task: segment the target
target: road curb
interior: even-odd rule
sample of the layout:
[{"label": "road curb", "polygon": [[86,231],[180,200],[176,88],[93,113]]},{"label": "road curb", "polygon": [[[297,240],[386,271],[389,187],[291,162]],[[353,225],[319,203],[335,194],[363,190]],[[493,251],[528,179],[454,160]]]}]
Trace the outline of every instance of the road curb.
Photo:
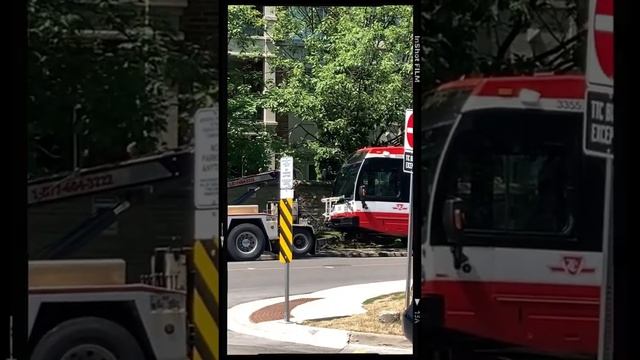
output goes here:
[{"label": "road curb", "polygon": [[[282,320],[267,321],[256,323],[251,321],[252,315],[265,309],[281,303],[285,300],[281,297],[255,301],[234,306],[228,310],[228,330],[247,335],[283,342],[296,343],[345,351],[403,354],[411,353],[411,348],[403,345],[400,337],[388,336],[377,334],[361,333],[345,330],[315,327],[299,324],[305,320],[319,318],[328,315],[352,315],[364,310],[361,305],[368,298],[396,291],[402,287],[403,280],[375,283],[344,286],[290,297],[292,301],[304,299],[316,298],[312,301],[302,303],[292,309],[291,318],[292,322],[286,323]],[[314,311],[308,307],[313,307],[314,303],[319,304]]]},{"label": "road curb", "polygon": [[[250,315],[262,308],[282,302],[283,297],[275,298],[251,302],[235,306],[228,310],[228,330],[256,337],[264,338],[276,341],[296,343],[320,347],[335,349],[343,349],[348,343],[349,337],[348,332],[343,330],[316,328],[293,323],[286,323],[282,320],[270,321],[259,323],[254,323],[250,321]],[[294,300],[306,296],[292,296],[290,300]]]},{"label": "road curb", "polygon": [[371,333],[367,333],[361,332],[351,331],[349,335],[349,343],[352,344],[356,343],[358,344],[370,346],[386,346],[400,348],[412,349],[412,344],[404,336],[394,335],[390,335]]}]

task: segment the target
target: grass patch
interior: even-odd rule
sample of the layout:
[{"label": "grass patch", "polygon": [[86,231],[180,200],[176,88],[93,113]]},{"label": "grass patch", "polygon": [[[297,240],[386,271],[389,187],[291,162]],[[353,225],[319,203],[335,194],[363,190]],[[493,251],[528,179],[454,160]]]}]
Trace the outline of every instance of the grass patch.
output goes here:
[{"label": "grass patch", "polygon": [[397,312],[401,314],[404,309],[404,292],[389,294],[376,297],[367,300],[362,304],[367,313],[331,319],[307,320],[302,323],[305,325],[354,331],[392,335],[402,335],[402,325],[400,320],[390,323],[382,323],[378,320],[378,316],[384,312]]},{"label": "grass patch", "polygon": [[373,298],[368,299],[363,302],[363,305],[366,305],[371,304],[379,300],[386,300],[390,301],[399,300],[404,300],[404,296],[405,296],[404,292],[399,292],[397,293],[381,295]]}]

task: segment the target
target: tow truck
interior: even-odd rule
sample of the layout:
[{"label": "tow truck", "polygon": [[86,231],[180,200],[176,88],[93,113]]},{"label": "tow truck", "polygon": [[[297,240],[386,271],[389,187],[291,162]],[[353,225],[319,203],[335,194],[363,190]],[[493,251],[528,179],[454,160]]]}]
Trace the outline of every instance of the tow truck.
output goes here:
[{"label": "tow truck", "polygon": [[[602,268],[602,199],[599,195],[604,187],[604,163],[583,154],[582,142],[585,78],[573,75],[528,76],[462,79],[441,86],[430,95],[422,110],[422,162],[420,166],[423,194],[420,204],[423,210],[422,229],[422,280],[419,304],[421,317],[420,339],[413,339],[437,349],[453,351],[504,351],[509,349],[547,355],[596,357],[598,345],[599,302]],[[413,313],[410,307],[403,316],[405,336],[412,338]]]},{"label": "tow truck", "polygon": [[136,283],[126,283],[126,263],[122,259],[65,260],[66,256],[95,238],[137,202],[128,196],[135,193],[145,186],[191,174],[189,165],[192,161],[192,151],[183,149],[114,164],[79,170],[69,173],[33,180],[28,183],[28,207],[105,191],[122,190],[125,194],[122,201],[82,222],[68,234],[46,246],[38,260],[29,261],[28,278],[28,338],[29,358],[35,360],[51,360],[85,358],[120,359],[156,359],[160,360],[185,359],[189,352],[189,329],[187,317],[188,278],[187,267],[188,248],[158,248],[153,252],[151,272]]},{"label": "tow truck", "polygon": [[[193,176],[193,149],[187,148],[97,167],[32,180],[28,184],[28,207],[103,192],[122,191],[122,201],[82,222],[66,235],[46,246],[38,258],[43,259],[29,261],[28,318],[28,333],[29,357],[34,360],[49,360],[90,358],[132,360],[144,359],[173,360],[191,358],[193,328],[187,316],[192,277],[190,266],[191,247],[187,246],[172,248],[157,248],[152,251],[150,272],[135,283],[126,282],[126,263],[120,259],[66,260],[69,254],[93,240],[133,206],[137,206],[137,197],[132,195],[139,191],[149,191],[149,187],[164,181]],[[243,244],[249,234],[255,237],[253,259],[262,252],[261,241],[272,238],[274,212],[256,213],[257,206],[231,205],[229,209],[229,244]],[[312,227],[301,221],[296,227],[296,256],[301,256],[315,247]],[[276,180],[278,176],[277,171],[228,181],[229,188]],[[232,202],[238,205],[248,198],[246,194]],[[227,246],[233,259],[234,247]],[[261,237],[261,231],[266,231],[269,236]],[[185,216],[190,216],[189,209],[185,209]],[[240,258],[248,259],[244,252]]]},{"label": "tow truck", "polygon": [[[29,192],[28,205],[33,205],[96,193],[121,189],[131,189],[185,176],[193,176],[189,167],[193,159],[192,149],[183,149],[178,151],[171,151],[161,154],[115,164],[80,170],[73,174],[59,175],[34,180],[29,183]],[[249,190],[237,198],[231,200],[228,209],[228,223],[227,252],[232,260],[256,260],[265,250],[277,253],[277,208],[275,201],[267,202],[265,211],[259,211],[258,205],[241,205],[265,184],[278,182],[280,172],[276,170],[242,177],[227,182],[227,189],[249,186]],[[294,256],[301,257],[316,251],[316,235],[314,229],[306,218],[299,216],[299,208],[296,200],[294,204],[294,233],[293,246]],[[120,206],[125,212],[131,204]],[[66,240],[61,240],[59,244],[64,244]]]},{"label": "tow truck", "polygon": [[[265,250],[275,253],[278,253],[278,242],[277,201],[269,201],[264,212],[260,212],[258,205],[228,205],[228,238],[222,240],[227,242],[227,251],[231,259],[239,261],[255,260],[260,257]],[[294,201],[293,212],[293,252],[294,258],[299,258],[316,252],[316,235],[314,229],[308,220],[299,215],[299,207],[297,201]],[[277,182],[279,175],[278,171],[271,172],[248,176],[228,182],[228,188],[272,182]],[[244,194],[231,203],[238,204],[260,189],[259,185],[251,188]]]},{"label": "tow truck", "polygon": [[366,147],[355,152],[342,167],[334,184],[332,196],[321,200],[325,206],[325,221],[329,227],[339,230],[348,238],[406,238],[408,233],[409,201],[409,190],[410,176],[403,172],[403,148],[395,146],[387,147]]}]

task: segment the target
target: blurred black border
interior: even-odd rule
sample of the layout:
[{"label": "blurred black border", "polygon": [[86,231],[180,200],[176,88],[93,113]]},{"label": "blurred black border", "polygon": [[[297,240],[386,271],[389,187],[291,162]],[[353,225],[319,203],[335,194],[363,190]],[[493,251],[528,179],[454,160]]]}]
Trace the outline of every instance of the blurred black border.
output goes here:
[{"label": "blurred black border", "polygon": [[[227,162],[227,78],[227,6],[224,0],[218,0],[218,53],[219,57],[218,61],[219,67],[218,79],[219,123],[219,153],[218,157],[219,163],[219,212],[221,228],[221,235],[223,239],[227,232],[227,180],[228,175]],[[218,346],[219,352],[219,359],[227,358],[227,304],[228,276],[226,242],[223,242],[219,266],[219,325],[219,342]]]},{"label": "blurred black border", "polygon": [[[413,32],[414,36],[413,47],[413,68],[414,72],[413,93],[414,137],[412,192],[412,205],[411,209],[412,223],[412,251],[413,271],[412,296],[412,303],[414,311],[414,317],[421,317],[419,308],[417,301],[421,299],[422,277],[422,266],[421,262],[422,246],[421,236],[422,220],[422,209],[420,202],[422,191],[420,184],[422,184],[421,174],[422,124],[422,118],[421,114],[423,94],[421,85],[422,73],[422,57],[421,18],[422,14],[421,9],[421,1],[417,0],[413,8]],[[413,347],[413,356],[417,358],[430,358],[428,354],[423,354],[423,350],[421,342],[414,340],[421,339],[420,332],[420,326],[414,322],[412,337]],[[416,43],[419,47],[416,54]]]},{"label": "blurred black border", "polygon": [[[220,60],[221,68],[219,80],[220,88],[220,131],[225,134],[220,141],[224,143],[221,147],[221,179],[227,179],[226,164],[225,160],[227,155],[226,149],[227,91],[227,28],[227,6],[232,5],[281,6],[339,6],[360,7],[394,5],[413,6],[413,35],[419,35],[420,0],[384,0],[375,2],[364,0],[342,0],[338,1],[322,0],[276,0],[272,1],[254,0],[222,0],[219,20],[221,28],[220,49]],[[414,343],[412,355],[377,354],[313,353],[304,354],[298,353],[287,354],[283,353],[247,355],[227,355],[227,336],[226,331],[221,331],[220,340],[220,357],[227,359],[294,359],[303,357],[307,359],[341,358],[356,359],[403,359],[420,358],[418,346]],[[417,286],[417,292],[413,291],[414,296],[420,296],[421,272],[420,256],[421,242],[414,235],[413,250],[413,287]],[[414,117],[420,118],[420,110],[421,92],[420,83],[416,83],[414,77],[413,90],[413,105]],[[419,183],[418,172],[414,172],[413,183],[413,199],[419,199]],[[227,284],[227,262],[225,256],[223,262],[221,275],[226,277],[221,280],[221,284]],[[221,204],[226,204],[226,181],[221,181],[221,197]],[[222,313],[220,328],[226,329],[227,322],[226,309]],[[412,206],[413,219],[420,219],[420,210],[418,206]],[[420,235],[420,221],[413,221],[413,228],[414,234]],[[419,163],[419,151],[414,151],[414,164]],[[419,149],[421,144],[418,136],[414,141],[414,148]],[[419,120],[418,125],[414,127],[414,133],[420,133]],[[223,205],[225,213],[221,213],[221,219],[225,219],[227,207]],[[220,308],[227,303],[225,295]],[[417,334],[417,328],[414,324],[414,339]],[[416,61],[411,62],[415,68]]]},{"label": "blurred black border", "polygon": [[[5,117],[5,122],[10,124],[9,135],[10,147],[9,151],[10,167],[1,173],[10,175],[11,182],[5,190],[11,198],[11,206],[5,206],[4,211],[10,214],[8,219],[3,219],[3,223],[9,231],[4,231],[5,237],[10,236],[9,254],[2,263],[11,266],[3,272],[8,279],[10,297],[7,317],[3,319],[2,328],[7,334],[2,341],[6,344],[3,359],[22,359],[26,359],[27,317],[27,282],[26,203],[26,170],[27,166],[26,131],[26,79],[27,19],[26,2],[18,1],[12,1],[6,4],[10,7],[8,26],[10,37],[4,53],[11,56],[11,60],[5,62],[5,71],[10,72],[11,86],[4,89],[11,94],[5,101],[10,102],[10,109],[9,116]],[[9,353],[12,345],[13,353]]]},{"label": "blurred black border", "polygon": [[[632,242],[636,241],[632,234],[630,217],[636,214],[632,199],[637,197],[637,186],[629,186],[629,184],[638,184],[638,170],[632,171],[631,155],[638,144],[632,137],[638,133],[638,121],[633,115],[633,98],[637,91],[632,91],[631,66],[637,58],[637,31],[632,30],[638,26],[633,24],[634,18],[637,14],[631,10],[632,1],[614,0],[614,59],[615,63],[614,86],[614,116],[616,120],[614,124],[615,133],[614,140],[614,200],[613,205],[614,217],[614,338],[614,360],[632,359],[631,338],[631,304],[636,302],[631,300],[634,285],[631,280],[631,264],[636,261],[639,254],[632,251]],[[638,164],[637,160],[633,163]]]}]

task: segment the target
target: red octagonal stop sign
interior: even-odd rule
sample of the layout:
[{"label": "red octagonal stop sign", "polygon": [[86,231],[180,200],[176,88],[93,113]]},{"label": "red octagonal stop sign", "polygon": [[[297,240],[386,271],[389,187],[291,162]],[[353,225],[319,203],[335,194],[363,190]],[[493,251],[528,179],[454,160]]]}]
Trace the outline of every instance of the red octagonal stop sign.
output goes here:
[{"label": "red octagonal stop sign", "polygon": [[613,21],[613,0],[596,0],[593,28],[594,30],[594,43],[599,65],[603,72],[609,79],[613,79],[614,66]]},{"label": "red octagonal stop sign", "polygon": [[412,150],[413,148],[413,112],[411,112],[406,122],[405,132],[406,136],[405,150]]}]

